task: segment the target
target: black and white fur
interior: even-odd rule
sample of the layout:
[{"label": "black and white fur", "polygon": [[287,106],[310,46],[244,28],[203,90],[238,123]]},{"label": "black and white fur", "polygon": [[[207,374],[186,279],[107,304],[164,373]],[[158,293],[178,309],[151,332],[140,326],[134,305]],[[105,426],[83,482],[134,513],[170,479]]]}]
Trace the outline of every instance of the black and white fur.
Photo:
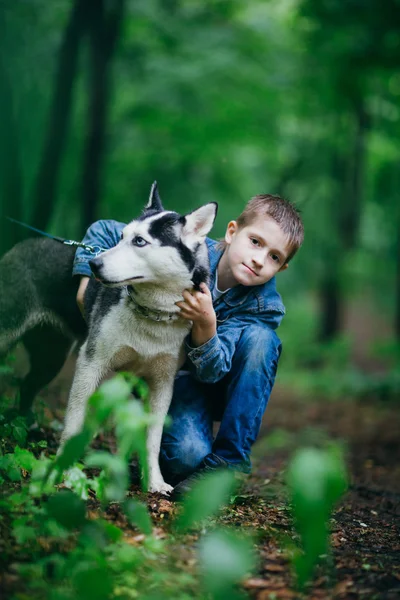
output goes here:
[{"label": "black and white fur", "polygon": [[[120,244],[90,262],[92,270],[100,284],[91,281],[85,305],[89,318],[89,334],[80,351],[69,399],[61,444],[80,431],[83,425],[87,401],[109,370],[129,369],[147,380],[149,391],[150,410],[157,416],[157,422],[149,427],[147,441],[149,476],[149,491],[167,493],[173,488],[164,481],[159,466],[159,455],[163,424],[171,402],[175,375],[184,358],[183,343],[190,329],[190,322],[180,317],[176,302],[182,299],[183,289],[198,287],[202,280],[208,283],[208,255],[205,239],[213,224],[216,214],[216,204],[210,203],[184,216],[163,209],[156,187],[153,183],[149,201],[142,216],[125,226]],[[147,314],[138,313],[137,307],[146,309]]]},{"label": "black and white fur", "polygon": [[[173,489],[163,480],[158,461],[163,424],[171,401],[175,375],[184,358],[183,342],[190,329],[190,322],[180,317],[176,302],[182,299],[182,290],[190,288],[199,289],[199,284],[209,278],[208,255],[205,239],[215,220],[217,204],[210,203],[184,216],[163,209],[155,182],[152,187],[149,200],[141,216],[125,226],[120,244],[89,262],[97,280],[90,280],[85,296],[85,310],[88,322],[88,334],[80,350],[67,408],[61,446],[82,428],[88,399],[108,372],[115,370],[131,370],[146,380],[149,387],[149,401],[152,412],[158,416],[157,422],[148,430],[149,490],[168,493]],[[0,353],[5,353],[11,345],[21,339],[29,347],[34,375],[28,374],[29,385],[22,384],[21,393],[22,410],[28,410],[36,393],[53,378],[61,366],[72,341],[85,338],[85,326],[75,303],[77,282],[71,276],[73,253],[71,248],[46,239],[34,239],[18,244],[0,260],[0,282],[3,292],[0,298]],[[46,360],[35,360],[35,353],[43,359],[43,337],[50,336],[52,347],[46,347],[48,364],[53,354],[57,357],[51,369],[45,370]]]}]

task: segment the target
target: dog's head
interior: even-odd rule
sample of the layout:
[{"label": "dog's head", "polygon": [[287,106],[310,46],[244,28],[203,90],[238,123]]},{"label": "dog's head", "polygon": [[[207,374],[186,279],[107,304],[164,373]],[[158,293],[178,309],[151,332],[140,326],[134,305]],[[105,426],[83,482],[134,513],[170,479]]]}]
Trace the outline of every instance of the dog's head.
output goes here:
[{"label": "dog's head", "polygon": [[185,215],[164,209],[158,191],[157,184],[155,181],[151,188],[149,200],[141,216],[127,225],[122,232],[121,240],[117,246],[89,262],[91,268],[97,279],[107,286],[117,287],[132,284],[148,283],[180,286],[184,282],[191,281],[196,289],[202,281],[208,283],[208,257],[205,239],[213,224],[217,213],[217,203],[209,203]]}]

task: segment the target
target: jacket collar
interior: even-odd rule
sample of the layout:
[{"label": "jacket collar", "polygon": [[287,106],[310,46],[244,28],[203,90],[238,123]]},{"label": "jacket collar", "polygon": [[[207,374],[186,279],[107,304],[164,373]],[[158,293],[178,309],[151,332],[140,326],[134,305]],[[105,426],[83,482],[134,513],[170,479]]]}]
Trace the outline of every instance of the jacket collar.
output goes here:
[{"label": "jacket collar", "polygon": [[[249,298],[254,297],[257,299],[259,310],[269,309],[278,311],[284,314],[285,310],[283,303],[279,294],[276,289],[276,285],[275,276],[271,280],[262,285],[256,286],[244,286],[240,284],[232,288],[221,297],[219,301],[223,301],[229,306],[238,306],[242,304]],[[217,267],[224,251],[222,244],[209,238],[206,239],[209,253],[210,271],[210,289],[214,289]]]}]

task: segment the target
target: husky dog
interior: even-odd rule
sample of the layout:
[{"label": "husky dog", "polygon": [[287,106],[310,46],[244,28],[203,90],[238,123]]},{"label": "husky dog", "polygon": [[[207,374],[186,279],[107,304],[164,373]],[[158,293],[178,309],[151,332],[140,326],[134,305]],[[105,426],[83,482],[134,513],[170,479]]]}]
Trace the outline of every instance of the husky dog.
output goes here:
[{"label": "husky dog", "polygon": [[[108,372],[117,369],[131,370],[146,379],[149,387],[149,402],[151,410],[158,418],[156,423],[149,427],[147,442],[149,466],[149,490],[168,493],[173,489],[163,480],[158,461],[163,424],[171,401],[175,375],[184,358],[183,342],[190,329],[190,322],[182,318],[175,303],[182,299],[182,290],[189,288],[199,289],[200,282],[208,282],[208,256],[205,238],[215,220],[217,204],[210,203],[184,216],[163,209],[155,182],[151,190],[149,201],[140,217],[125,227],[118,245],[90,261],[90,265],[97,281],[90,280],[85,296],[85,311],[88,321],[88,335],[80,350],[67,408],[61,446],[82,428],[88,399]],[[27,306],[16,319],[12,317],[13,306],[9,302],[5,310],[0,304],[0,351],[19,339],[23,339],[36,324],[44,323],[70,339],[83,334],[74,321],[52,301],[49,292],[53,286],[52,276],[62,283],[75,303],[76,283],[74,287],[71,275],[73,257],[69,248],[47,240],[30,240],[18,245],[6,255],[0,263],[0,283],[4,272],[20,271],[20,276],[28,285]],[[45,268],[45,275],[35,276],[42,267],[32,256],[32,251],[51,244],[56,255],[65,253],[64,263],[69,265],[61,277],[57,273],[58,264],[53,269]],[[24,270],[20,260],[22,251],[15,252],[17,246],[28,246],[30,241],[29,269]],[[41,258],[52,263],[53,255]],[[67,275],[70,283],[63,282]],[[25,409],[29,402],[25,399]]]}]

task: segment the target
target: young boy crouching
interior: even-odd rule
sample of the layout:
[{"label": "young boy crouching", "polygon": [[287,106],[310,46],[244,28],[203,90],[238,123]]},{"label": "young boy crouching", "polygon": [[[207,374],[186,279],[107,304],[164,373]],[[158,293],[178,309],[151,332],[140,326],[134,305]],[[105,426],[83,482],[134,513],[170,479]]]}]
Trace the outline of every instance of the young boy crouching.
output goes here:
[{"label": "young boy crouching", "polygon": [[[178,499],[190,490],[196,480],[205,473],[220,468],[229,468],[248,473],[251,469],[251,449],[257,437],[263,416],[274,382],[282,345],[275,331],[284,316],[285,309],[275,284],[275,275],[285,269],[303,242],[304,234],[303,223],[294,205],[278,196],[258,195],[251,199],[237,220],[228,222],[224,243],[207,239],[211,276],[210,289],[203,283],[200,291],[183,290],[183,301],[177,303],[183,317],[193,322],[192,330],[186,341],[186,364],[176,377],[173,397],[169,412],[173,423],[163,434],[160,455],[160,465],[164,480],[174,486],[173,498]],[[95,223],[89,228],[83,241],[87,244],[108,249],[119,243],[124,223],[103,220]],[[88,262],[93,256],[80,247],[76,254],[73,273],[82,277],[77,298],[79,306],[83,311],[83,296],[91,273]],[[213,421],[221,421],[217,436],[213,438]]]}]

